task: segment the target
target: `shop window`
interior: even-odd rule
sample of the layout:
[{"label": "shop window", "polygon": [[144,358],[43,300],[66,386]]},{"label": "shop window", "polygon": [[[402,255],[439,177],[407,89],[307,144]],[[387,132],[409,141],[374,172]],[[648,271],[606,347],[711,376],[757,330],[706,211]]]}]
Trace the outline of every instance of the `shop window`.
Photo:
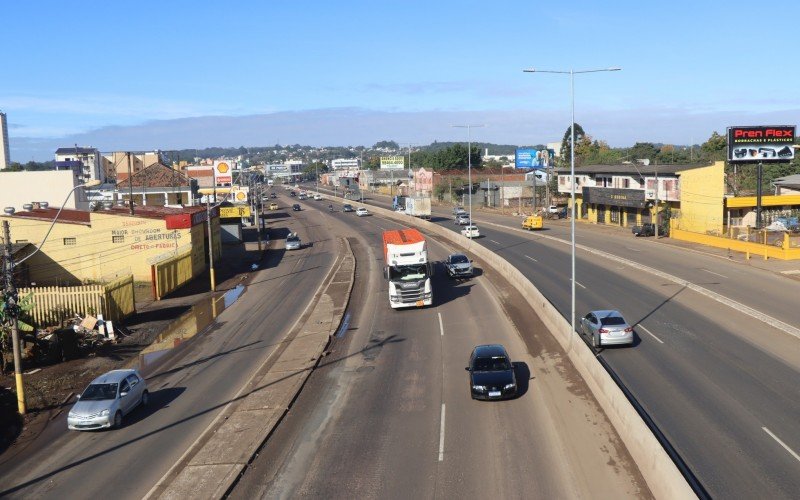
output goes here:
[{"label": "shop window", "polygon": [[630,188],[630,179],[626,178],[625,178],[623,179],[622,180],[622,187],[625,188]]},{"label": "shop window", "polygon": [[63,238],[63,244],[66,246],[72,246],[76,245],[76,238],[74,237],[66,237],[68,238]]},{"label": "shop window", "polygon": [[113,236],[112,237],[112,243],[124,243],[124,235],[115,235]]}]

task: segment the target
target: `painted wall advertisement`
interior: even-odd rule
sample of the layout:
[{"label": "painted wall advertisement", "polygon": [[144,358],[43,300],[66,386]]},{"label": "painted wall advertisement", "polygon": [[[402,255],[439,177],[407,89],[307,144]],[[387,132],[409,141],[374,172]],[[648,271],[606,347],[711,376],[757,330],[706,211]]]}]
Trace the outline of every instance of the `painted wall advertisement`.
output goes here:
[{"label": "painted wall advertisement", "polygon": [[734,126],[728,128],[728,160],[732,162],[787,162],[792,160],[796,154],[793,146],[795,134],[795,126]]},{"label": "painted wall advertisement", "polygon": [[555,151],[551,149],[546,149],[540,150],[532,149],[518,148],[515,152],[515,168],[543,168],[553,166],[555,155]]}]

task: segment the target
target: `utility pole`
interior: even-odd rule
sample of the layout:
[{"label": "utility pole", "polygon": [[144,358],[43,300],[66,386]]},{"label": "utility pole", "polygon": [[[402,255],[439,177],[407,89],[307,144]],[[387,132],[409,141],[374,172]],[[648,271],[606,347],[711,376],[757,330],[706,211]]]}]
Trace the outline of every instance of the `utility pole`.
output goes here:
[{"label": "utility pole", "polygon": [[130,215],[133,216],[134,214],[133,188],[132,183],[132,172],[130,152],[126,152],[128,172],[129,192],[129,197]]},{"label": "utility pole", "polygon": [[655,175],[655,215],[654,234],[654,238],[658,240],[659,234],[659,191],[658,170],[656,164]]},{"label": "utility pole", "polygon": [[10,226],[8,221],[3,221],[3,234],[5,243],[4,248],[3,270],[4,278],[6,312],[10,320],[16,385],[18,406],[18,410],[21,415],[26,414],[26,409],[22,369],[21,352],[17,319],[18,313],[18,296],[13,277],[14,268],[10,232]]}]

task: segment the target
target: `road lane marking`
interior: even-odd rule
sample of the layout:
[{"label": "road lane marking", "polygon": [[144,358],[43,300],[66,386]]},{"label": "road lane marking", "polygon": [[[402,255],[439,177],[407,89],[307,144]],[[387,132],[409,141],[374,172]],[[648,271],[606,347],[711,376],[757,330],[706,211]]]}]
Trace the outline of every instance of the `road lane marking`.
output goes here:
[{"label": "road lane marking", "polygon": [[438,312],[438,317],[440,329],[441,336],[445,335],[444,334],[443,324],[442,320],[442,316],[440,312]]},{"label": "road lane marking", "polygon": [[501,245],[501,243],[495,240],[491,239],[488,241],[490,241],[498,245]]},{"label": "road lane marking", "polygon": [[[580,283],[576,281],[575,280],[575,284],[579,286],[584,289],[586,289],[586,287]],[[572,281],[571,279],[568,281]]]},{"label": "road lane marking", "polygon": [[525,257],[535,262],[538,262],[538,260],[534,258],[527,255],[525,255]]},{"label": "road lane marking", "polygon": [[632,251],[638,252],[642,252],[640,251],[642,250],[634,248],[630,247],[625,246],[627,247],[626,248]]},{"label": "road lane marking", "polygon": [[439,452],[438,459],[440,462],[443,461],[443,449],[444,445],[445,425],[445,405],[446,404],[442,403],[441,414],[440,429]]},{"label": "road lane marking", "polygon": [[700,268],[701,271],[704,271],[708,273],[713,274],[720,277],[724,278],[728,278],[728,276],[723,275],[709,270],[704,268]]},{"label": "road lane marking", "polygon": [[661,343],[664,344],[664,342],[656,336],[641,324],[636,324],[637,327],[642,329],[656,340]]},{"label": "road lane marking", "polygon": [[[796,453],[787,445],[767,428],[762,426],[762,429],[768,434],[793,456],[796,460],[800,461],[800,456]],[[441,459],[441,452],[440,454],[440,461]]]}]

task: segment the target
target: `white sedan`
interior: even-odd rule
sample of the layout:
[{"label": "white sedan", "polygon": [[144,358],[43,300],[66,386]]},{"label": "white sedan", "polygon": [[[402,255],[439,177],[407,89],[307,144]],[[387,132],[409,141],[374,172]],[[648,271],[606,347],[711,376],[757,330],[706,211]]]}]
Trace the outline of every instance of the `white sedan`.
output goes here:
[{"label": "white sedan", "polygon": [[366,216],[370,215],[370,214],[367,209],[363,207],[358,207],[355,212],[357,216],[361,217],[362,216]]},{"label": "white sedan", "polygon": [[313,198],[315,201],[319,201],[323,199],[321,195],[319,194],[315,194],[313,197]]},{"label": "white sedan", "polygon": [[469,238],[476,238],[480,237],[480,233],[478,227],[474,225],[467,225],[461,230],[461,234]]}]

